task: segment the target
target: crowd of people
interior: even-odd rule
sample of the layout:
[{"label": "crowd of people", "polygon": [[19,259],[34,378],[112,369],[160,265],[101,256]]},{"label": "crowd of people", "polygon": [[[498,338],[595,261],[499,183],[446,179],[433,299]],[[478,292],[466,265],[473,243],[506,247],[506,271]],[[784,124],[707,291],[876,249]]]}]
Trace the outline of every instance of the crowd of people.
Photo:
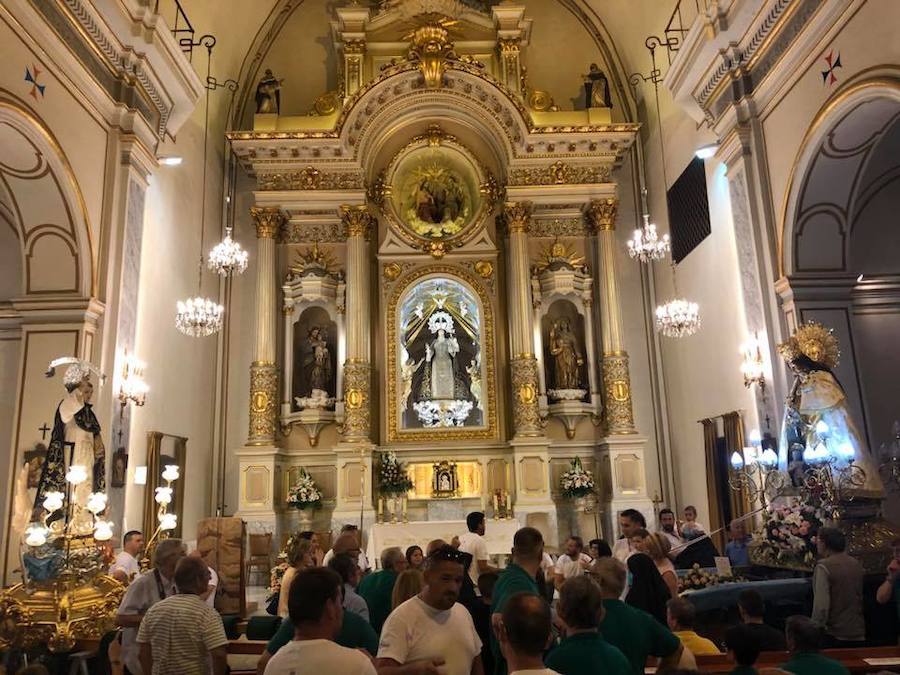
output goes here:
[{"label": "crowd of people", "polygon": [[[741,623],[726,632],[720,645],[696,631],[694,605],[678,593],[670,553],[684,542],[685,532],[706,532],[693,516],[679,527],[671,511],[660,512],[660,532],[649,532],[639,511],[622,511],[619,523],[623,536],[611,547],[600,538],[585,544],[578,536],[569,537],[556,560],[545,551],[543,537],[536,528],[524,527],[515,532],[509,561],[502,570],[492,564],[484,537],[487,524],[483,512],[470,513],[465,531],[451,541],[433,540],[426,547],[388,548],[381,552],[379,570],[372,570],[362,550],[359,530],[347,525],[324,554],[313,532],[292,538],[280,591],[271,609],[283,618],[257,664],[258,675],[320,675],[327,673],[398,675],[490,675],[587,674],[639,675],[653,663],[659,672],[694,672],[698,655],[728,653],[738,675],[756,672],[753,665],[761,652],[789,650],[791,657],[780,668],[795,675],[844,673],[844,667],[820,653],[822,646],[856,646],[866,638],[861,605],[862,572],[858,562],[845,553],[846,544],[840,531],[822,527],[817,538],[821,557],[813,575],[814,603],[812,617],[791,616],[784,633],[765,623],[765,602],[756,590],[742,590],[737,602]],[[124,671],[133,675],[175,673],[225,673],[227,639],[221,618],[212,605],[217,584],[214,571],[176,539],[161,540],[153,552],[153,568],[141,575],[137,563],[143,539],[140,532],[128,532],[109,573],[129,584],[117,615]],[[900,599],[900,540],[894,542],[894,558],[876,597],[882,604]]]}]

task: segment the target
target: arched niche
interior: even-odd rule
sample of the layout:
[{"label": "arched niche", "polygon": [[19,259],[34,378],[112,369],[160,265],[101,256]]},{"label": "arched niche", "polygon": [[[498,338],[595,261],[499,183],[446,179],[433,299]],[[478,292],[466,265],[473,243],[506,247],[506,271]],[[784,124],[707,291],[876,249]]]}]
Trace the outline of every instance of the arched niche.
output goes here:
[{"label": "arched niche", "polygon": [[493,310],[487,293],[467,272],[448,265],[433,265],[416,269],[400,280],[389,298],[386,329],[387,381],[387,437],[390,442],[453,439],[495,438],[497,430]]}]

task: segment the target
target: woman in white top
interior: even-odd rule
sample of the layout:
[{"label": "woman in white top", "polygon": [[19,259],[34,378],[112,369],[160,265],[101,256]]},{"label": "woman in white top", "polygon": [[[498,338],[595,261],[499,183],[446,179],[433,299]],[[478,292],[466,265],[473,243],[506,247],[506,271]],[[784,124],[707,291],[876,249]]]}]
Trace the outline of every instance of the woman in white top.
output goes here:
[{"label": "woman in white top", "polygon": [[315,566],[314,553],[314,547],[312,541],[305,539],[299,539],[288,554],[288,567],[283,575],[279,594],[278,611],[278,615],[283,618],[288,617],[288,601],[290,585],[295,575],[300,571],[307,568]]},{"label": "woman in white top", "polygon": [[657,568],[663,581],[669,590],[671,597],[678,597],[677,582],[677,575],[673,564],[668,555],[671,545],[667,537],[660,533],[650,533],[644,529],[640,529],[632,536],[632,543],[637,550],[650,556]]}]

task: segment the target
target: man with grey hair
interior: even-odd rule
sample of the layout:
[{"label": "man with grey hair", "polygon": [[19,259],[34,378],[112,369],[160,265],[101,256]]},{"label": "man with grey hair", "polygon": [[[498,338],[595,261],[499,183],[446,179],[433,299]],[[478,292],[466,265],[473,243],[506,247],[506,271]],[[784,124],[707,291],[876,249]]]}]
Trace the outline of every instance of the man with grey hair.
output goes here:
[{"label": "man with grey hair", "polygon": [[176,593],[174,577],[177,564],[187,553],[180,539],[165,539],[158,543],[153,554],[153,569],[139,576],[129,585],[120,605],[116,619],[117,626],[123,627],[121,659],[132,675],[144,675],[140,663],[138,646],[136,640],[138,629],[145,614],[154,604]]},{"label": "man with grey hair", "polygon": [[391,611],[392,603],[392,592],[397,577],[408,565],[405,555],[399,547],[389,547],[381,553],[381,570],[365,577],[359,585],[357,592],[365,600],[369,610],[370,623],[376,632],[380,634],[384,623]]}]

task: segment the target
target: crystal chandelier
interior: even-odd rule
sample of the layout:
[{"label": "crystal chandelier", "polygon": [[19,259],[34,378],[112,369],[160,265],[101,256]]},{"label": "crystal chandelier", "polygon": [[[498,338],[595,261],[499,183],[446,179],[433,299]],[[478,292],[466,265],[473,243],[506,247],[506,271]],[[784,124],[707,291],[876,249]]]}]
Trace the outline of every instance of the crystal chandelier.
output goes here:
[{"label": "crystal chandelier", "polygon": [[668,337],[679,338],[692,335],[698,331],[701,325],[698,304],[681,298],[677,298],[657,307],[656,312],[656,327],[659,332]]},{"label": "crystal chandelier", "polygon": [[200,253],[198,269],[198,292],[197,297],[177,302],[176,328],[186,335],[193,337],[205,337],[216,333],[222,328],[224,307],[213,300],[202,296],[203,256],[203,245],[205,228],[206,182],[208,147],[209,116],[210,72],[212,46],[216,43],[214,41],[206,43],[208,54],[206,89],[203,158],[200,230]]},{"label": "crystal chandelier", "polygon": [[222,328],[224,307],[209,298],[197,297],[177,302],[176,327],[184,334],[193,337],[204,337],[218,332]]},{"label": "crystal chandelier", "polygon": [[246,270],[248,262],[248,253],[237,242],[232,239],[232,227],[227,227],[224,239],[212,249],[209,255],[208,264],[209,269],[224,277],[240,274]]},{"label": "crystal chandelier", "polygon": [[658,237],[655,224],[649,222],[649,214],[643,214],[644,224],[642,228],[634,230],[632,239],[627,242],[629,256],[642,262],[646,263],[663,259],[670,249],[670,238],[668,234],[664,235],[661,239]]}]

